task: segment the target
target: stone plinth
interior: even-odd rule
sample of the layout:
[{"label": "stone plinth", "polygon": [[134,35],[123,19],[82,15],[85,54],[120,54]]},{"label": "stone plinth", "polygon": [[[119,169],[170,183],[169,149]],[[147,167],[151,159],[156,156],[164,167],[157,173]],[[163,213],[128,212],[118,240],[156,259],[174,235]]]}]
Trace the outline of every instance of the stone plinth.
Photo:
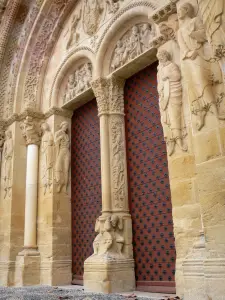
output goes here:
[{"label": "stone plinth", "polygon": [[32,256],[28,255],[24,254],[26,255],[18,255],[16,259],[15,281],[15,286],[26,286],[39,285],[40,283],[40,255],[36,255]]},{"label": "stone plinth", "polygon": [[135,290],[134,259],[118,258],[114,257],[109,254],[104,255],[93,255],[86,260],[84,264],[84,286],[86,290],[90,290],[94,292],[109,293],[113,293],[133,291]]}]

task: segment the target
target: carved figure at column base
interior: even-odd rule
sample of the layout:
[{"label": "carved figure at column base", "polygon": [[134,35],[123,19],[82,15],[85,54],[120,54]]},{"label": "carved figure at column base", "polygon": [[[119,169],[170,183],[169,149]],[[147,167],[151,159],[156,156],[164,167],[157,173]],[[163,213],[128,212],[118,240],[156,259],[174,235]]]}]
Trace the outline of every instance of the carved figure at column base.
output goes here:
[{"label": "carved figure at column base", "polygon": [[124,226],[124,221],[122,217],[115,214],[105,217],[101,216],[96,220],[95,230],[98,234],[93,242],[94,254],[87,259],[84,264],[84,282],[85,288],[98,292],[109,293],[127,291],[132,291],[135,287],[134,264],[134,260],[131,258],[127,258],[123,252],[124,242],[123,232]]}]

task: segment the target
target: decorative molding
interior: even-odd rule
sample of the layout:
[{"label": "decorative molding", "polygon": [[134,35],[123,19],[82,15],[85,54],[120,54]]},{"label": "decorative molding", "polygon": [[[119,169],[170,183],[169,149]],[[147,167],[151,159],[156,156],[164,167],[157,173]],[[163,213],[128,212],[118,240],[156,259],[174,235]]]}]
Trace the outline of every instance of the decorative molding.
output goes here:
[{"label": "decorative molding", "polygon": [[121,114],[123,117],[124,115],[124,88],[125,80],[122,78],[112,75],[109,79],[109,114]]},{"label": "decorative molding", "polygon": [[56,115],[71,119],[73,114],[73,111],[66,109],[59,108],[57,107],[51,107],[44,115],[45,119],[46,119],[53,115]]},{"label": "decorative molding", "polygon": [[176,2],[178,1],[172,1],[168,4],[167,4],[156,11],[152,13],[154,14],[149,15],[149,19],[153,21],[154,23],[158,24],[163,21],[167,19],[172,14],[176,13]]},{"label": "decorative molding", "polygon": [[13,148],[12,130],[7,130],[5,133],[5,139],[2,153],[3,163],[3,175],[2,173],[4,192],[4,200],[6,197],[9,198],[11,197],[12,181],[12,166]]}]

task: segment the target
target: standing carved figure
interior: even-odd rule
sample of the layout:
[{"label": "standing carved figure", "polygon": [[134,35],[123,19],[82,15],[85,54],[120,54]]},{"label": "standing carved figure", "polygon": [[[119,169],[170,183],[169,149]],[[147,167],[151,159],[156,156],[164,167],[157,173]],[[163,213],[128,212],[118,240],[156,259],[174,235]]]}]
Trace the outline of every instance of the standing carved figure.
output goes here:
[{"label": "standing carved figure", "polygon": [[4,182],[4,192],[5,190],[4,198],[8,197],[6,196],[10,197],[11,193],[12,183],[12,165],[13,147],[12,134],[11,130],[7,130],[5,134],[5,141],[4,145],[3,150],[4,168],[3,166],[4,174],[4,178],[3,176]]},{"label": "standing carved figure", "polygon": [[114,53],[114,54],[111,65],[113,71],[115,70],[124,64],[127,57],[126,53],[125,46],[121,40],[118,40],[116,46]]},{"label": "standing carved figure", "polygon": [[196,126],[199,131],[204,125],[206,115],[209,110],[211,110],[215,116],[223,120],[225,117],[219,114],[218,109],[212,87],[212,81],[213,75],[211,71],[210,63],[206,62],[207,58],[204,50],[207,46],[207,40],[203,24],[199,17],[194,17],[194,7],[189,3],[184,3],[179,9],[178,14],[181,24],[178,33],[178,41],[181,53],[181,64],[183,71],[184,79],[187,83],[189,95],[193,107],[193,111],[197,117],[197,121]]},{"label": "standing carved figure", "polygon": [[70,155],[70,139],[68,133],[69,126],[68,122],[65,121],[61,123],[60,128],[55,134],[55,139],[54,137],[56,152],[56,156],[55,173],[57,188],[57,193],[61,192],[62,188],[64,187],[66,193],[69,181],[69,177]]},{"label": "standing carved figure", "polygon": [[149,49],[149,47],[150,43],[154,36],[155,35],[152,25],[151,25],[147,23],[146,23],[142,25],[141,30],[141,34],[140,32],[141,37],[142,51],[145,51]]},{"label": "standing carved figure", "polygon": [[99,0],[86,0],[84,1],[83,12],[83,17],[84,31],[90,36],[91,36],[96,33],[96,32],[98,28],[103,10],[102,2]]},{"label": "standing carved figure", "polygon": [[140,37],[139,29],[137,25],[133,26],[132,31],[131,29],[131,34],[128,47],[129,49],[129,58],[130,60],[133,59],[138,56],[142,53]]},{"label": "standing carved figure", "polygon": [[53,172],[54,152],[54,140],[53,135],[50,130],[49,126],[47,123],[43,123],[41,127],[43,133],[41,143],[42,162],[43,164],[43,178],[42,176],[44,187],[44,193],[45,195],[48,188],[51,193],[53,181]]},{"label": "standing carved figure", "polygon": [[162,50],[158,52],[157,56],[159,60],[158,75],[158,90],[160,99],[159,102],[162,124],[163,125],[165,141],[166,141],[168,149],[168,154],[171,155],[173,154],[176,143],[183,151],[187,151],[187,148],[183,141],[184,133],[184,124],[182,106],[182,96],[181,73],[179,67],[174,63],[171,60],[170,54],[166,50]]},{"label": "standing carved figure", "polygon": [[225,81],[225,2],[220,0],[197,0],[200,14],[204,24],[206,32],[207,38],[212,47],[214,55],[220,61],[220,65],[223,73],[224,79]]},{"label": "standing carved figure", "polygon": [[79,38],[79,33],[77,31],[77,27],[79,22],[81,18],[81,11],[80,9],[79,13],[74,15],[71,22],[69,32],[69,37],[66,48],[68,49],[74,42],[77,43]]}]

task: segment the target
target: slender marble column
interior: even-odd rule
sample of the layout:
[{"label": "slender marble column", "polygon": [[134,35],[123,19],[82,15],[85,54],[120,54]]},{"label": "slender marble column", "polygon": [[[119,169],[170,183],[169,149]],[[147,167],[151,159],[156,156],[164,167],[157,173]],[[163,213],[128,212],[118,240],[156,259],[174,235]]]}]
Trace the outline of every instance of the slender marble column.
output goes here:
[{"label": "slender marble column", "polygon": [[26,181],[26,194],[25,215],[25,219],[24,242],[24,249],[34,249],[37,247],[36,238],[36,231],[37,209],[37,200],[38,166],[38,145],[32,144],[27,146],[27,158]]},{"label": "slender marble column", "polygon": [[25,212],[25,218],[24,241],[24,250],[18,255],[38,255],[39,253],[37,250],[37,201],[38,179],[38,153],[39,149],[40,137],[37,127],[32,117],[27,117],[21,125],[22,132],[27,144],[27,157],[26,180],[26,189]]}]

